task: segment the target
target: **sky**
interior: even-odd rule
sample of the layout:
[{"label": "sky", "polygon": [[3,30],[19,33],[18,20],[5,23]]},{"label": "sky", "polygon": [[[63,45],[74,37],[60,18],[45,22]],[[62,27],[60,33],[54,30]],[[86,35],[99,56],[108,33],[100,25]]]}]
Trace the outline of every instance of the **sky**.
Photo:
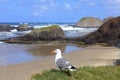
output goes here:
[{"label": "sky", "polygon": [[96,17],[102,19],[107,18],[105,17],[113,16],[115,17],[120,15],[120,0],[0,0],[0,22],[76,22],[80,19],[84,17]]}]

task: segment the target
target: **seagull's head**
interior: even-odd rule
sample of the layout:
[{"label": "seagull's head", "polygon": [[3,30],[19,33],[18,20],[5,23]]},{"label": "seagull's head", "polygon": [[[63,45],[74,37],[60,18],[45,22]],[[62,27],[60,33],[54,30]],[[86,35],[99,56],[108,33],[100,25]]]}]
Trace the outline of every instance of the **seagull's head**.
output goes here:
[{"label": "seagull's head", "polygon": [[55,49],[55,50],[50,53],[52,54],[61,54],[61,50],[59,49]]}]

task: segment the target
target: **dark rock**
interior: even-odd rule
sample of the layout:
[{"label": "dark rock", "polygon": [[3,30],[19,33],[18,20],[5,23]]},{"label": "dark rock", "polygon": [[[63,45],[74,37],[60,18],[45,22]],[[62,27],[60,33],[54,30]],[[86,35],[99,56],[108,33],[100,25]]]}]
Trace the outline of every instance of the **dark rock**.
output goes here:
[{"label": "dark rock", "polygon": [[30,27],[27,25],[25,24],[17,26],[19,27],[14,27],[7,24],[1,24],[0,27],[0,32],[6,31],[9,32],[14,29],[16,29],[18,31],[22,31],[33,30],[35,28],[31,27]]},{"label": "dark rock", "polygon": [[0,27],[0,32],[1,32],[5,31],[10,32],[10,30],[14,30],[12,29],[16,28],[6,24],[1,24]]},{"label": "dark rock", "polygon": [[81,19],[75,24],[75,26],[80,27],[100,27],[101,26],[103,22],[98,18],[90,17],[85,17]]},{"label": "dark rock", "polygon": [[119,48],[120,48],[120,43],[117,43],[115,46]]},{"label": "dark rock", "polygon": [[23,25],[19,25],[17,28],[18,31],[22,31],[33,30],[34,28],[33,27],[29,27],[29,25],[25,24],[21,24]]},{"label": "dark rock", "polygon": [[115,64],[113,65],[120,66],[120,59],[118,59],[112,63]]},{"label": "dark rock", "polygon": [[86,42],[84,43],[90,44],[101,43],[105,43],[113,45],[117,45],[120,41],[120,17],[115,17],[117,18],[113,18],[104,23],[98,30],[89,34],[85,36],[76,38],[76,40]]}]

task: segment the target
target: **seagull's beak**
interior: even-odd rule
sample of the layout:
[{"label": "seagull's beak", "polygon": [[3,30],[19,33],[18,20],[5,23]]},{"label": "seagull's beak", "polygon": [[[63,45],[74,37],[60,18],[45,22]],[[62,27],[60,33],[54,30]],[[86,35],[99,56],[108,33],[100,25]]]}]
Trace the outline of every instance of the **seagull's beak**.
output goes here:
[{"label": "seagull's beak", "polygon": [[53,51],[52,50],[51,54],[55,54],[57,52]]}]

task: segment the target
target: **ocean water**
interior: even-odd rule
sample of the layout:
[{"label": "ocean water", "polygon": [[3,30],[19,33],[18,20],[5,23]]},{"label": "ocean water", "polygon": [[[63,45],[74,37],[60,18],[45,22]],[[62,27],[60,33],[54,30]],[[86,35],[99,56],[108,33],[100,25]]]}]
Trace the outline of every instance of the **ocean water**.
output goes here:
[{"label": "ocean water", "polygon": [[[64,32],[66,37],[77,37],[85,35],[98,29],[99,28],[85,28],[73,27],[74,23],[0,23],[1,24],[6,24],[16,27],[18,27],[18,25],[23,24],[28,24],[30,28],[31,27],[38,28],[46,27],[52,25],[58,25],[62,28]],[[20,32],[16,31],[12,31],[10,32],[0,32],[0,39],[3,39],[13,37],[20,36],[28,33],[32,31],[22,31]]]},{"label": "ocean water", "polygon": [[[49,44],[45,45],[47,44],[41,45],[24,45],[14,44],[10,44],[2,42],[0,42],[0,66],[2,66],[12,64],[17,64],[33,60],[40,59],[44,59],[44,57],[46,57],[50,56],[50,51],[54,49],[59,48],[61,49],[63,53],[68,53],[72,51],[80,49],[82,50],[83,48],[75,46],[76,45],[70,44],[61,44],[57,45]],[[83,28],[73,27],[74,23],[25,23],[23,24],[27,24],[30,26],[28,27],[40,28],[49,26],[55,24],[59,25],[63,30],[67,38],[68,37],[76,37],[85,35],[98,29],[96,28]],[[0,40],[7,38],[8,38],[24,35],[32,31],[22,31],[20,32],[16,31],[12,31],[10,32],[0,32]],[[24,23],[0,23],[1,24],[8,24],[15,27],[19,27],[17,26]],[[45,53],[47,54],[44,54]]]}]

